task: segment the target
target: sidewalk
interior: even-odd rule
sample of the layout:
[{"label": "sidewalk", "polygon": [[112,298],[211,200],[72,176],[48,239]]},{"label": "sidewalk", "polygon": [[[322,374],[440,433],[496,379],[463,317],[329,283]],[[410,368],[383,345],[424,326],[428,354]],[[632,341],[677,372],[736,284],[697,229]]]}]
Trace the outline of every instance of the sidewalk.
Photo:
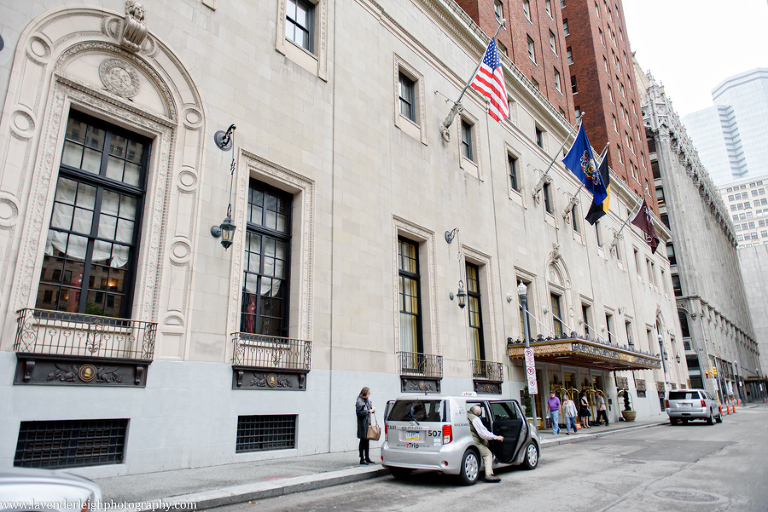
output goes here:
[{"label": "sidewalk", "polygon": [[[358,464],[357,450],[209,467],[113,477],[93,480],[101,487],[106,503],[129,503],[131,510],[157,509],[160,503],[166,506],[180,505],[180,509],[189,509],[189,504],[194,503],[197,510],[279,496],[296,492],[303,492],[388,475],[388,471],[379,464],[363,466]],[[542,442],[542,456],[546,461],[546,447],[588,440],[617,433],[657,426],[668,422],[665,415],[644,421],[632,422],[615,422],[607,427],[593,427],[568,436],[563,433],[556,436],[549,430],[539,432]],[[380,460],[378,449],[372,449],[371,457],[376,461]]]}]

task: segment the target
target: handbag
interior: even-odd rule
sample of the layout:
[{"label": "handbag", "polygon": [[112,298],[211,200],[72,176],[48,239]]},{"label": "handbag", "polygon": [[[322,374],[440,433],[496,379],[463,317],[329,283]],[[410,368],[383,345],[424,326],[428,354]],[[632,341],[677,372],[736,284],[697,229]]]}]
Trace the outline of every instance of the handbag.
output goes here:
[{"label": "handbag", "polygon": [[582,427],[579,423],[574,423],[575,429],[575,430],[579,431]]},{"label": "handbag", "polygon": [[369,424],[366,437],[369,440],[379,440],[381,433],[381,428],[378,424],[376,417],[374,412],[373,417],[376,424]]}]

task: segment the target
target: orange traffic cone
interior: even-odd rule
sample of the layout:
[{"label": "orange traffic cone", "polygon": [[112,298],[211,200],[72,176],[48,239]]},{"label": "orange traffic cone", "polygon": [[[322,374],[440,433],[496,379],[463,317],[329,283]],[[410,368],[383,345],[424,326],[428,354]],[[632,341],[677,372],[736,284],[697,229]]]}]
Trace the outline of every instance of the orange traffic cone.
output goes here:
[{"label": "orange traffic cone", "polygon": [[[719,404],[720,413],[721,417],[723,415],[723,411],[722,404]],[[767,402],[768,404],[768,399]]]},{"label": "orange traffic cone", "polygon": [[742,405],[739,397],[737,400],[737,404],[740,406]]},{"label": "orange traffic cone", "polygon": [[735,402],[732,406],[732,413],[734,413],[735,415],[736,409],[736,405]]}]

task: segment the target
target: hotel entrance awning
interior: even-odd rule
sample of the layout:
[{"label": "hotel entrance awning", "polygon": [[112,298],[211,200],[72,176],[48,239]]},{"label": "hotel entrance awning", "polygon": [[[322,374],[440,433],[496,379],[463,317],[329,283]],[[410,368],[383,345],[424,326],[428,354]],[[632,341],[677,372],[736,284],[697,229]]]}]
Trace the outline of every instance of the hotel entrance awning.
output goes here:
[{"label": "hotel entrance awning", "polygon": [[[623,370],[661,369],[661,358],[657,355],[653,355],[632,349],[588,339],[582,339],[575,337],[566,338],[553,338],[531,340],[530,346],[534,351],[534,357],[537,362],[544,362],[610,371]],[[525,342],[519,340],[508,344],[508,355],[511,360],[524,358]]]}]

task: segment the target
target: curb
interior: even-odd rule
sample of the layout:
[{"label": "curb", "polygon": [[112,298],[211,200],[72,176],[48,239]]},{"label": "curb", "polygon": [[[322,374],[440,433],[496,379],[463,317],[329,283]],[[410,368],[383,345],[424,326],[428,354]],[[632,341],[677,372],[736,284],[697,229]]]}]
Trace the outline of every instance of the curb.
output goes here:
[{"label": "curb", "polygon": [[575,443],[623,433],[655,427],[667,425],[667,422],[661,422],[659,423],[652,423],[641,425],[623,427],[597,433],[589,433],[581,435],[570,436],[566,438],[548,439],[542,442],[542,446],[553,445],[559,445]]},{"label": "curb", "polygon": [[[199,510],[241,503],[248,501],[270,498],[293,493],[303,492],[370,479],[389,474],[387,469],[381,466],[377,468],[353,468],[337,471],[299,476],[272,481],[233,486],[212,490],[175,496],[159,500],[165,509],[169,506],[195,503]],[[149,504],[147,508],[136,510],[157,510],[157,505]]]},{"label": "curb", "polygon": [[[270,481],[239,485],[159,499],[163,509],[175,505],[187,505],[195,502],[198,511],[206,509],[281,496],[294,493],[315,490],[384,476],[390,474],[386,468],[380,466],[376,468],[351,468],[343,470],[312,474]],[[548,439],[542,441],[542,446],[559,445],[582,442],[616,434],[665,425],[665,422],[618,428],[600,433],[592,433],[560,439]],[[157,501],[144,508],[136,509],[136,512],[158,510]]]}]

